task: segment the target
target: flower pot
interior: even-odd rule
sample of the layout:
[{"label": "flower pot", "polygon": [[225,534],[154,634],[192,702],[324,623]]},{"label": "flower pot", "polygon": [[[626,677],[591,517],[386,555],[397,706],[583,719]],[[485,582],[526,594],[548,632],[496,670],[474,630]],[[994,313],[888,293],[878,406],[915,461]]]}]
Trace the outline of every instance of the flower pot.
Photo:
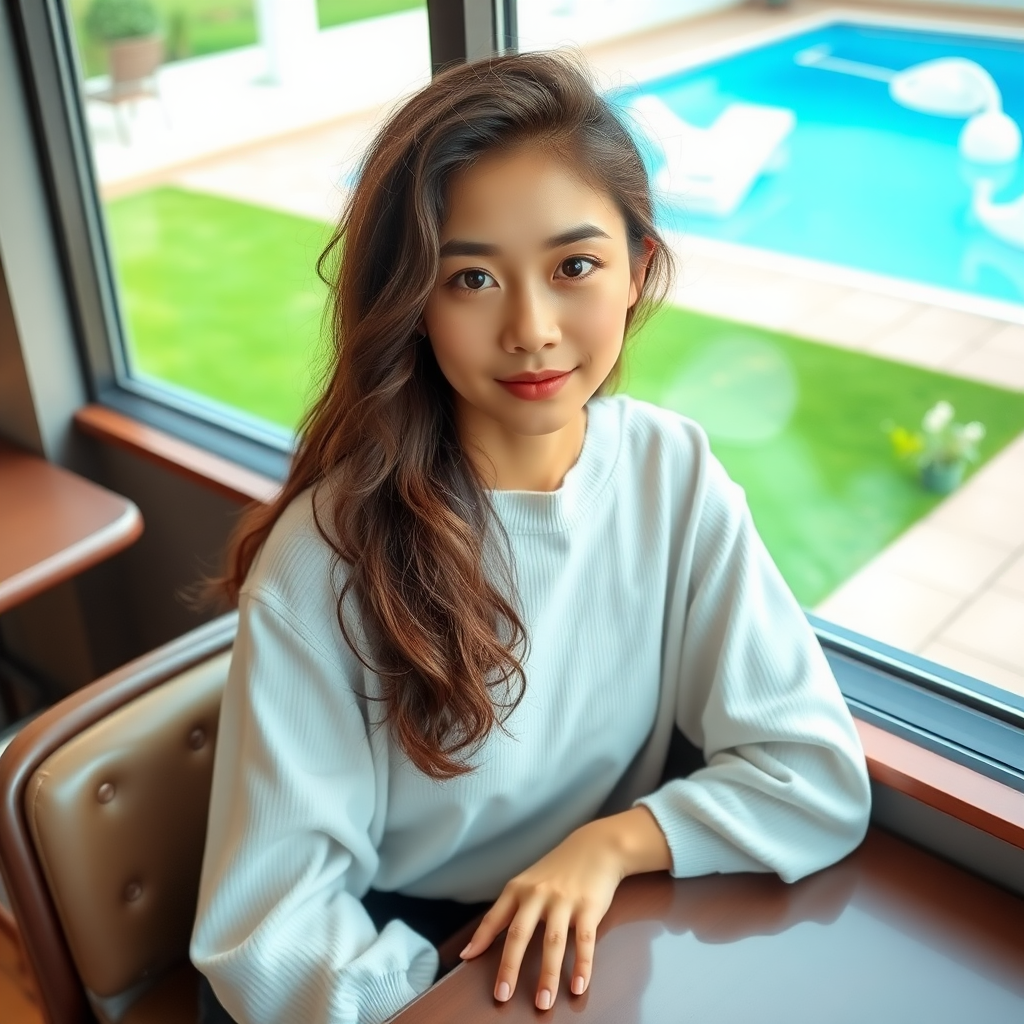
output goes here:
[{"label": "flower pot", "polygon": [[112,86],[114,90],[130,91],[152,77],[156,72],[163,60],[163,41],[161,35],[145,36],[119,40],[108,45],[108,61]]},{"label": "flower pot", "polygon": [[927,490],[940,494],[949,494],[958,487],[962,480],[965,468],[964,461],[950,463],[932,462],[922,466],[920,472],[921,485]]}]

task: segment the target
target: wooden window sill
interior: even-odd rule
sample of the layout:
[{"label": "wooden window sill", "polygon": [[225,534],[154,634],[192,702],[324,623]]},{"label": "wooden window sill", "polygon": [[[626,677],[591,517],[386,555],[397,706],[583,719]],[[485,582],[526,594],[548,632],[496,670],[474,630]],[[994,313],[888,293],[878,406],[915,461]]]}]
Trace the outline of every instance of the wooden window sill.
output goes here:
[{"label": "wooden window sill", "polygon": [[[872,779],[1024,850],[1024,794],[867,722],[856,720]],[[121,447],[240,503],[270,500],[279,489],[280,483],[101,405],[88,405],[79,410],[74,419],[79,430],[106,443]]]},{"label": "wooden window sill", "polygon": [[856,724],[865,752],[870,776],[874,780],[1024,850],[1024,793],[872,724],[856,719]]},{"label": "wooden window sill", "polygon": [[280,488],[279,482],[168,434],[105,406],[93,404],[79,408],[74,417],[75,427],[83,433],[133,453],[241,504],[269,501]]}]

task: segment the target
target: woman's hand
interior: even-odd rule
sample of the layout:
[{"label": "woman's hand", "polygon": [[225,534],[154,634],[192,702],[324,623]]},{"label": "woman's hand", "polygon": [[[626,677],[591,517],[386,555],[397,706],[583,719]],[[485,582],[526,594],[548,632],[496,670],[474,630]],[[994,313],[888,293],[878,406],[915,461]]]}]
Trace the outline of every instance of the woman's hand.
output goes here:
[{"label": "woman's hand", "polygon": [[665,838],[650,812],[640,805],[621,814],[591,822],[573,832],[553,850],[508,883],[491,909],[487,912],[461,956],[468,960],[484,952],[505,927],[508,931],[494,992],[496,1000],[505,1001],[514,993],[525,950],[540,920],[545,922],[541,972],[535,1002],[538,1009],[547,1010],[554,1004],[570,927],[575,931],[575,955],[571,989],[577,996],[585,991],[590,982],[598,924],[607,912],[619,883],[626,875],[671,867],[671,858]]}]

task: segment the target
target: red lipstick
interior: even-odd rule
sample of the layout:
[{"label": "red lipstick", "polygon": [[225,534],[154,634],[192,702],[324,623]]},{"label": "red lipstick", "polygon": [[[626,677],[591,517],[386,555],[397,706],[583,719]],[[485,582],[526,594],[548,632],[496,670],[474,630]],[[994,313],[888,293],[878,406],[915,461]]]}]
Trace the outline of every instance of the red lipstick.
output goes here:
[{"label": "red lipstick", "polygon": [[516,397],[523,400],[532,401],[549,398],[557,394],[568,380],[573,370],[547,370],[521,373],[509,378],[497,381]]}]

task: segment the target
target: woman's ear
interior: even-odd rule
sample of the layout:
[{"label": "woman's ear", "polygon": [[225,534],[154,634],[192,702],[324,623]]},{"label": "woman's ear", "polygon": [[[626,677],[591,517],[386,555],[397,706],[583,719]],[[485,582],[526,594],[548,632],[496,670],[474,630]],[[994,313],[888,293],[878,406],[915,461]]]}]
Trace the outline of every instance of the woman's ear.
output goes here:
[{"label": "woman's ear", "polygon": [[644,251],[633,270],[631,275],[628,308],[632,308],[637,302],[647,275],[649,266],[657,247],[657,243],[652,238],[645,236],[643,240]]}]

